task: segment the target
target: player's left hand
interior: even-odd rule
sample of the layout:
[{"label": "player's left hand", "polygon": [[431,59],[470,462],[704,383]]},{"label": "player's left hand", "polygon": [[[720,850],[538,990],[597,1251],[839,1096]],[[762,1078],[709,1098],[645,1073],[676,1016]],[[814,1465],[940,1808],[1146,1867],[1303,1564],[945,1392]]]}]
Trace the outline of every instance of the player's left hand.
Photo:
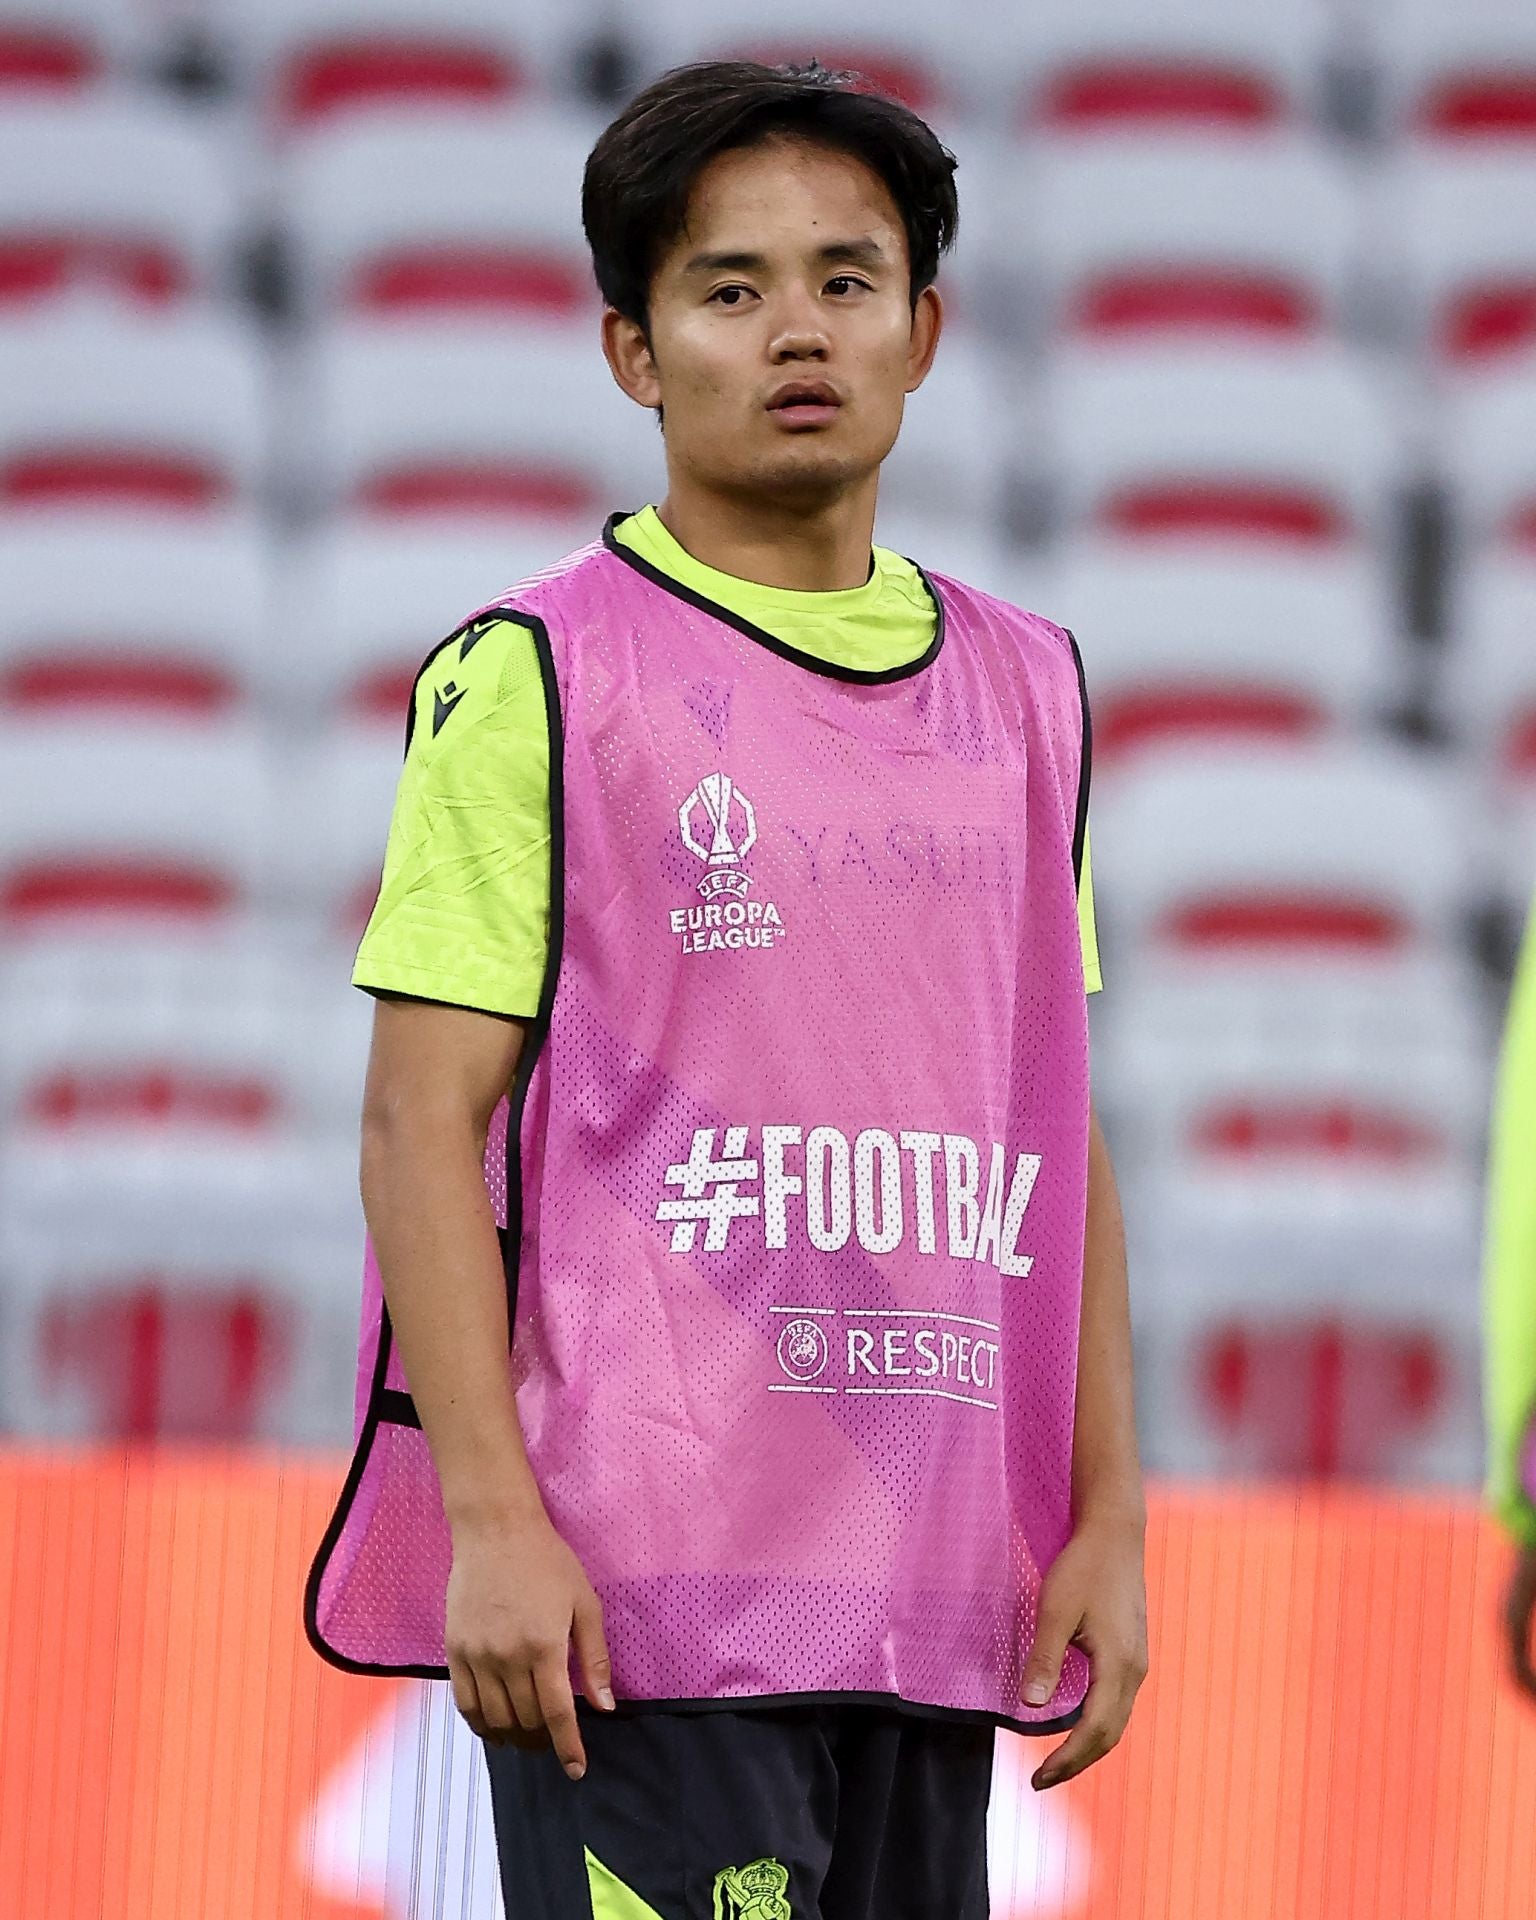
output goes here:
[{"label": "player's left hand", "polygon": [[1042,1584],[1036,1636],[1020,1690],[1030,1704],[1041,1704],[1056,1690],[1068,1643],[1080,1646],[1089,1656],[1092,1676],[1078,1723],[1032,1774],[1031,1784],[1039,1792],[1079,1774],[1113,1749],[1125,1730],[1135,1696],[1149,1668],[1144,1568],[1144,1528],[1137,1524],[1084,1521],[1058,1555]]}]

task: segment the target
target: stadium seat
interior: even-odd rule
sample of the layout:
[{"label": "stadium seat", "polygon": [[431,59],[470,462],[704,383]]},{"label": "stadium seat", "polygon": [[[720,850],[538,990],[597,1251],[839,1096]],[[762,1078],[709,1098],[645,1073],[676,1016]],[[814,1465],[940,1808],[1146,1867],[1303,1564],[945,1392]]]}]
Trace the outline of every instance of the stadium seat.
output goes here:
[{"label": "stadium seat", "polygon": [[1437,453],[1451,487],[1452,512],[1464,545],[1470,549],[1490,539],[1529,551],[1536,546],[1536,350],[1508,357],[1471,378],[1452,382],[1444,393]]},{"label": "stadium seat", "polygon": [[1536,137],[1528,144],[1418,142],[1400,153],[1389,174],[1385,230],[1395,236],[1399,279],[1411,303],[1418,340],[1459,377],[1469,378],[1499,367],[1508,357],[1536,352]]},{"label": "stadium seat", "polygon": [[0,723],[0,913],[8,941],[72,930],[112,941],[129,925],[213,930],[241,915],[259,900],[261,834],[272,800],[268,755],[258,730],[247,720],[157,718],[128,725],[97,710],[87,716],[9,717]]},{"label": "stadium seat", "polygon": [[256,516],[234,512],[202,518],[179,516],[70,513],[0,516],[0,576],[7,584],[0,606],[0,714],[37,716],[92,709],[116,712],[125,727],[142,715],[172,713],[221,719],[257,690],[267,670],[272,598],[271,540]]},{"label": "stadium seat", "polygon": [[392,738],[401,738],[413,682],[426,656],[464,615],[522,578],[596,538],[602,523],[596,517],[564,523],[536,521],[491,532],[389,524],[345,516],[318,531],[290,566],[281,622],[291,697],[308,712],[322,711],[332,722],[384,727]]},{"label": "stadium seat", "polygon": [[0,123],[0,308],[23,309],[64,292],[102,290],[122,298],[155,306],[190,295],[225,298],[232,290],[240,210],[234,179],[222,172],[223,153],[196,117],[175,107],[114,96],[9,102]]},{"label": "stadium seat", "polygon": [[1416,948],[1432,951],[1455,947],[1471,894],[1470,862],[1475,846],[1473,798],[1445,758],[1387,741],[1232,747],[1180,744],[1129,768],[1098,796],[1093,819],[1096,879],[1127,947],[1150,956],[1205,953],[1253,961],[1309,952],[1324,958],[1373,955],[1390,965]]},{"label": "stadium seat", "polygon": [[587,318],[597,299],[580,220],[582,167],[599,128],[583,115],[527,106],[508,113],[472,117],[420,114],[397,118],[377,112],[318,132],[286,157],[282,174],[281,217],[295,254],[300,294],[308,311],[317,316],[334,309],[425,315],[462,310],[489,316],[527,314]]},{"label": "stadium seat", "polygon": [[0,324],[0,389],[7,397],[0,419],[0,507],[99,508],[110,505],[202,512],[252,499],[264,473],[271,424],[263,352],[253,333],[226,315],[178,309],[159,317],[91,301]]},{"label": "stadium seat", "polygon": [[127,28],[126,10],[109,0],[0,0],[0,91],[9,113],[29,99],[59,98],[94,88],[111,74]]},{"label": "stadium seat", "polygon": [[1448,9],[1434,0],[1378,0],[1361,16],[1372,41],[1373,55],[1387,82],[1388,120],[1394,131],[1445,144],[1531,142],[1536,139],[1536,22],[1524,0],[1470,0],[1463,6]]},{"label": "stadium seat", "polygon": [[1034,285],[1047,335],[1155,343],[1162,337],[1303,339],[1341,328],[1349,318],[1359,260],[1363,209],[1344,169],[1317,140],[1288,131],[1270,131],[1239,143],[1195,137],[1109,135],[1095,140],[1038,138],[1015,150],[1010,167],[1016,188],[1007,243]]},{"label": "stadium seat", "polygon": [[525,0],[514,10],[495,0],[447,0],[435,7],[426,0],[272,0],[267,4],[227,11],[224,23],[237,62],[259,102],[268,132],[281,137],[305,134],[350,115],[408,110],[473,112],[502,108],[553,79],[557,53],[573,30],[571,18],[547,0]]},{"label": "stadium seat", "polygon": [[1051,360],[1043,400],[1049,457],[1058,478],[1066,528],[1151,536],[1228,535],[1321,546],[1384,534],[1399,451],[1392,413],[1368,363],[1341,347],[1305,343],[1228,345],[1223,351],[1191,342],[1177,346],[1079,345],[1063,348]]},{"label": "stadium seat", "polygon": [[1313,110],[1333,32],[1331,10],[1320,0],[1286,0],[1276,7],[1232,9],[1215,0],[1171,0],[1153,9],[1130,0],[1084,9],[1054,0],[1050,4],[1004,15],[1003,42],[1029,75],[1020,106],[1020,125],[1027,130],[1094,136],[1113,129],[1148,131],[1204,129],[1240,136],[1307,118]]},{"label": "stadium seat", "polygon": [[[356,1248],[363,1232],[353,1165],[296,1134],[261,1145],[182,1130],[157,1138],[108,1131],[100,1139],[51,1139],[28,1132],[10,1138],[0,1180],[5,1209],[6,1341],[0,1344],[0,1392],[10,1425],[41,1440],[79,1443],[336,1444],[348,1438],[356,1332]],[[317,1229],[309,1220],[321,1180],[348,1199],[346,1232]]]},{"label": "stadium seat", "polygon": [[1120,1138],[1135,1156],[1166,1146],[1172,1117],[1210,1109],[1213,1088],[1307,1095],[1316,1110],[1339,1098],[1369,1092],[1376,1106],[1397,1107],[1447,1133],[1466,1152],[1476,1151],[1486,1124],[1490,1038],[1482,989],[1468,956],[1456,951],[1410,952],[1386,962],[1377,954],[1242,956],[1211,952],[1130,955],[1096,1012],[1095,1044],[1121,1119]]},{"label": "stadium seat", "polygon": [[656,493],[662,477],[660,436],[649,413],[630,402],[614,385],[595,342],[550,324],[517,328],[490,322],[370,320],[320,330],[306,370],[303,437],[294,478],[315,488],[313,504],[357,507],[382,516],[487,514],[509,520],[538,514],[561,520],[642,504]]},{"label": "stadium seat", "polygon": [[[1159,1475],[1237,1480],[1463,1485],[1476,1481],[1481,1451],[1477,1348],[1466,1321],[1387,1308],[1351,1307],[1346,1294],[1339,1302],[1255,1312],[1240,1305],[1192,1319],[1172,1317],[1143,1337],[1138,1399],[1154,1438],[1147,1463]],[[1471,1252],[1464,1238],[1455,1252],[1466,1259]],[[1321,1228],[1330,1239],[1336,1230],[1330,1219]]]},{"label": "stadium seat", "polygon": [[1148,749],[1154,752],[1178,741],[1302,740],[1363,727],[1395,704],[1406,690],[1406,650],[1397,637],[1390,578],[1369,550],[1212,546],[1196,542],[1148,542],[1086,537],[1063,543],[1050,574],[1051,615],[1075,632],[1083,654],[1091,704],[1096,780]]}]

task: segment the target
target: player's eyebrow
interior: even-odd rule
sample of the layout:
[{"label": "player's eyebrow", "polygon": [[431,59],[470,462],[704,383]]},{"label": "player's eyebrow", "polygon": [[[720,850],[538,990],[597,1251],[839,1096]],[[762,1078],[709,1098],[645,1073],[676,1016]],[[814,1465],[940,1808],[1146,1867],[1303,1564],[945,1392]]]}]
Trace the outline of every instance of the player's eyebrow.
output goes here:
[{"label": "player's eyebrow", "polygon": [[[818,249],[815,257],[819,265],[854,265],[873,269],[888,263],[888,256],[877,241],[868,236],[830,242]],[[687,274],[725,271],[758,272],[765,270],[769,263],[763,254],[750,251],[725,250],[698,252],[685,263],[683,270]]]}]

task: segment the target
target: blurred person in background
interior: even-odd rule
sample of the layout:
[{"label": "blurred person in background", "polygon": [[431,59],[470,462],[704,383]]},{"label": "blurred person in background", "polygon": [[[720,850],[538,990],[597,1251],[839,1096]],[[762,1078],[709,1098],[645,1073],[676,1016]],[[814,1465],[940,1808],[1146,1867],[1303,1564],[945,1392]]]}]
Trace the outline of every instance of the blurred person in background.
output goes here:
[{"label": "blurred person in background", "polygon": [[1490,1160],[1485,1269],[1485,1393],[1489,1448],[1487,1495],[1496,1516],[1516,1545],[1517,1556],[1506,1596],[1504,1615],[1509,1669],[1517,1685],[1536,1700],[1536,1666],[1532,1662],[1531,1635],[1536,1606],[1536,910],[1532,908],[1509,1003],[1499,1075]]},{"label": "blurred person in background", "polygon": [[[1086,855],[1090,725],[1077,643],[1064,629],[871,545],[880,467],[940,342],[937,266],[957,223],[953,158],[910,110],[823,71],[720,62],[673,71],[632,101],[593,148],[582,195],[612,377],[662,424],[667,494],[459,623],[422,666],[380,893],[352,977],[378,998],[363,1115],[362,1194],[386,1304],[359,1360],[369,1416],[305,1602],[315,1647],[353,1672],[443,1674],[487,1755],[507,1920],[598,1914],[985,1920],[986,1822],[996,1728],[1067,1736],[1036,1769],[1037,1790],[1073,1777],[1117,1744],[1145,1670],[1144,1503],[1135,1438],[1125,1246],[1113,1171],[1090,1097],[1086,993],[1098,984]],[[498,1245],[490,1116],[507,1098],[507,1226]]]}]

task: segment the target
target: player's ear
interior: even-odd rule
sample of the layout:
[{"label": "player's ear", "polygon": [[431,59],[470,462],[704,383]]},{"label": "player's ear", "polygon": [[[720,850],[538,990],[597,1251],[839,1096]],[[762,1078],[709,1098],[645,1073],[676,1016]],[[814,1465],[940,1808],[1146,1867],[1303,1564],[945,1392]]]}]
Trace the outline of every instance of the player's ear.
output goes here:
[{"label": "player's ear", "polygon": [[645,329],[641,324],[611,307],[606,307],[602,319],[602,342],[604,354],[616,383],[636,404],[654,409],[661,405],[661,384]]},{"label": "player's ear", "polygon": [[930,370],[942,330],[944,311],[942,298],[935,287],[931,285],[921,291],[914,305],[907,361],[906,392],[911,393],[920,386]]}]

